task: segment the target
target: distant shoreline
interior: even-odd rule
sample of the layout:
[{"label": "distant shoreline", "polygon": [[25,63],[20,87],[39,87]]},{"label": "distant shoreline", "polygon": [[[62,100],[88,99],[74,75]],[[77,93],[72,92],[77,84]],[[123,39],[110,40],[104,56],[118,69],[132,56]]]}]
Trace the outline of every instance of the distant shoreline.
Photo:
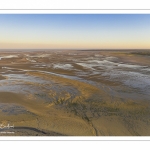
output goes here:
[{"label": "distant shoreline", "polygon": [[23,51],[27,51],[25,52],[30,51],[30,52],[33,51],[142,51],[140,50],[145,51],[150,51],[150,49],[0,49],[0,52],[15,51],[21,51],[19,52]]}]

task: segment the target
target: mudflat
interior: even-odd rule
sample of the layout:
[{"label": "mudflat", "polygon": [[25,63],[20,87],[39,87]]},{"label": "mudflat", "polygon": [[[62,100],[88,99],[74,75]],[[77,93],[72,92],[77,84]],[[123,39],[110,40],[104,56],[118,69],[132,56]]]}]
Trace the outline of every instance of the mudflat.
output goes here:
[{"label": "mudflat", "polygon": [[[112,50],[108,51],[104,50],[46,50],[40,51],[15,51],[1,52],[0,57],[0,135],[22,136],[64,136],[140,136],[150,136],[150,51],[146,50],[126,50],[122,51]],[[11,126],[8,129],[8,124]]]}]

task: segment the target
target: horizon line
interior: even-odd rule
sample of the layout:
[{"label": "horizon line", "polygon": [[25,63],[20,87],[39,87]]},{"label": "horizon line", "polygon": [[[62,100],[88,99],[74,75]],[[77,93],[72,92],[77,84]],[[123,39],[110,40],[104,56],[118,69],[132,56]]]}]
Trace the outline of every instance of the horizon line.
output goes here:
[{"label": "horizon line", "polygon": [[106,48],[96,49],[92,48],[88,49],[89,48],[85,49],[87,48],[82,49],[68,48],[63,48],[61,49],[57,48],[59,49],[55,48],[18,48],[14,49],[16,48],[10,49],[11,48],[5,49],[7,48],[1,49],[0,47],[0,50],[150,50],[150,48]]},{"label": "horizon line", "polygon": [[0,52],[13,52],[18,51],[16,52],[21,51],[19,52],[28,51],[150,51],[150,49],[0,49]]}]

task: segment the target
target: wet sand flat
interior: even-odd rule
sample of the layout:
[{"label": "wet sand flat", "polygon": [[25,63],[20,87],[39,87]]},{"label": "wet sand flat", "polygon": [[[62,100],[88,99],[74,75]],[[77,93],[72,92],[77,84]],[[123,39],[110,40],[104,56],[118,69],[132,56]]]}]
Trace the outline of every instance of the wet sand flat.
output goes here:
[{"label": "wet sand flat", "polygon": [[[46,51],[25,51],[1,52],[0,57],[0,135],[23,136],[27,135],[31,136],[87,136],[150,136],[150,51],[138,50],[115,51],[115,50],[106,51],[98,50],[93,51],[91,50],[83,51],[85,50],[48,50]],[[15,125],[11,128],[3,127],[9,125]],[[13,132],[8,134],[9,131]]]}]

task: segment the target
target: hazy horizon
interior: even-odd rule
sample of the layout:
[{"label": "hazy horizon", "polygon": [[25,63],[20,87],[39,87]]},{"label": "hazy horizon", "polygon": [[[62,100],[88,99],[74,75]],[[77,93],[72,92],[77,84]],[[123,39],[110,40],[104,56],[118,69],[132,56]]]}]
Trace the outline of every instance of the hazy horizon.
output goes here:
[{"label": "hazy horizon", "polygon": [[1,22],[0,27],[0,50],[4,50],[13,49],[17,50],[22,49],[45,49],[43,50],[52,49],[64,50],[62,49],[71,50],[85,50],[89,49],[98,50],[111,50],[134,49],[150,49],[150,41],[149,43],[150,35],[150,15],[146,14],[0,14],[0,18]]},{"label": "hazy horizon", "polygon": [[75,49],[67,48],[69,49],[65,48],[67,49],[63,48],[65,49],[59,49],[55,48],[57,49],[53,49],[47,48],[48,49],[40,48],[26,48],[28,49],[20,48],[16,48],[10,49],[12,48],[9,49],[5,48],[7,49],[3,48],[5,49],[0,49],[0,51],[3,50],[80,50],[78,51],[83,50],[87,51],[90,50],[88,51],[93,50],[98,51],[109,50],[107,51],[111,50],[113,51],[117,50],[115,51],[119,50],[150,50],[150,49],[145,49],[141,48],[137,49],[133,48],[133,49],[130,48],[126,49],[121,48],[111,49],[113,48],[107,49],[93,49],[95,48],[87,49]]}]

